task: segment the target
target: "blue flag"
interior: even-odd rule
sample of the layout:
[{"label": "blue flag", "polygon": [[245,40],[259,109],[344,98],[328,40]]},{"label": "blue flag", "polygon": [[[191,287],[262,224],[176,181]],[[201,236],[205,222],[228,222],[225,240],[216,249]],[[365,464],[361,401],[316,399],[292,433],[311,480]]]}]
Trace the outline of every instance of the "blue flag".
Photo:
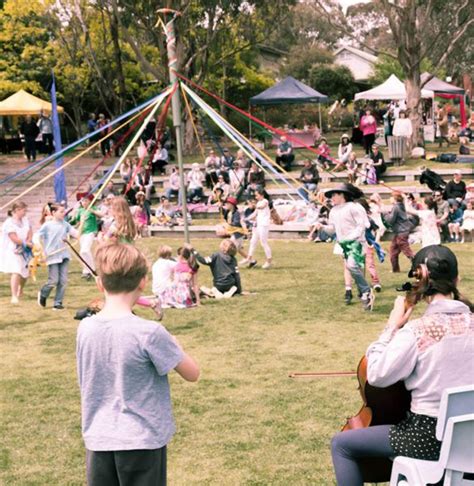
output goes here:
[{"label": "blue flag", "polygon": [[[52,117],[53,133],[55,153],[60,152],[62,148],[61,134],[60,129],[59,118],[57,108],[56,90],[54,72],[52,72],[51,98],[52,108]],[[64,201],[67,205],[67,196],[65,176],[64,171],[60,170],[54,177],[54,182],[55,200],[59,203]],[[62,167],[63,162],[63,158],[59,157],[55,162],[55,167],[58,168]]]}]

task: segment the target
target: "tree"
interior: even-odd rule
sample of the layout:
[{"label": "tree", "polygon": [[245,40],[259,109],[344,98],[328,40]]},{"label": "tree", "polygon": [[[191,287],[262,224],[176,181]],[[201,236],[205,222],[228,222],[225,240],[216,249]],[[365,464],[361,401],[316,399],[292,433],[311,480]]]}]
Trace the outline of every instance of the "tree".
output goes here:
[{"label": "tree", "polygon": [[54,63],[49,43],[49,33],[45,25],[46,10],[43,4],[37,0],[7,0],[0,13],[0,96],[3,98],[22,88],[34,94],[43,97],[47,95],[45,89],[51,78],[51,69]]},{"label": "tree", "polygon": [[313,46],[306,48],[299,44],[291,48],[286,61],[282,64],[281,71],[282,75],[290,75],[300,80],[305,80],[309,81],[312,69],[315,65],[319,66],[333,63],[334,57],[330,51],[319,46]]},{"label": "tree", "polygon": [[[464,39],[467,43],[472,38],[474,21],[472,14],[474,6],[474,0],[453,0],[448,4],[442,0],[373,0],[373,4],[386,21],[396,49],[394,52],[375,49],[378,53],[384,53],[388,56],[397,59],[404,73],[407,93],[407,106],[410,111],[410,118],[414,128],[413,132],[412,143],[416,144],[420,138],[421,115],[419,111],[421,99],[421,64],[424,59],[429,59],[434,68],[442,67]],[[336,29],[367,47],[371,47],[357,37],[347,18],[333,0],[313,0],[312,4],[316,11],[325,17]]]},{"label": "tree", "polygon": [[312,87],[317,90],[333,99],[341,100],[342,99],[351,100],[357,90],[354,78],[350,70],[346,66],[330,65],[314,65],[311,69],[309,77],[309,82]]}]

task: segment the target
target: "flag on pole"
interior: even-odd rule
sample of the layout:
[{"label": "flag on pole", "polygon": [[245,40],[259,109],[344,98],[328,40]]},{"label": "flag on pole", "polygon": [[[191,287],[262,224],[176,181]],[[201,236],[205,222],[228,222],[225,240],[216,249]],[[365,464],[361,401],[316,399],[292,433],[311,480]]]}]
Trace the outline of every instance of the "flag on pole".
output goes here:
[{"label": "flag on pole", "polygon": [[[55,153],[61,151],[62,147],[61,135],[57,105],[56,90],[54,72],[52,72],[51,98],[52,108],[52,121],[53,129],[54,147]],[[67,205],[67,196],[65,176],[64,171],[60,170],[54,177],[54,183],[55,199],[57,203],[65,202]],[[55,167],[60,168],[63,163],[63,158],[59,157],[55,162]]]}]

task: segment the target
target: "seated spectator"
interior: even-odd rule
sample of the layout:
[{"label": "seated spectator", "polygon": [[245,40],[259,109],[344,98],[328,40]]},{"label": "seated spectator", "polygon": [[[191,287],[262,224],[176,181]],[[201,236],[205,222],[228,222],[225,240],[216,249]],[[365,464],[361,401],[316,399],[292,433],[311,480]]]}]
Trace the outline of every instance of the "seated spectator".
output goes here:
[{"label": "seated spectator", "polygon": [[217,178],[220,172],[221,166],[220,158],[216,156],[215,151],[211,149],[209,152],[208,157],[207,156],[204,163],[205,165],[205,171],[206,185],[210,190],[217,182]]},{"label": "seated spectator", "polygon": [[461,233],[460,229],[463,219],[463,211],[461,207],[460,208],[460,203],[456,201],[452,201],[449,205],[448,223],[448,227],[450,238],[452,242],[461,242]]},{"label": "seated spectator", "polygon": [[230,194],[239,199],[244,190],[246,186],[246,173],[244,169],[241,164],[246,163],[240,159],[236,159],[231,170],[230,169],[229,174]]},{"label": "seated spectator", "polygon": [[330,168],[330,162],[331,164],[330,155],[330,148],[327,142],[326,138],[322,137],[319,144],[318,149],[318,162],[323,168],[328,169]]},{"label": "seated spectator", "polygon": [[219,185],[215,185],[209,197],[208,198],[207,205],[210,206],[216,206],[220,209],[222,208],[226,199],[223,194],[223,189]]},{"label": "seated spectator", "polygon": [[129,158],[128,158],[124,160],[124,161],[121,165],[119,171],[120,171],[120,175],[123,181],[127,183],[129,182],[132,175],[132,169],[131,162]]},{"label": "seated spectator", "polygon": [[188,202],[200,202],[203,196],[203,183],[205,179],[203,172],[202,172],[198,163],[192,163],[192,170],[188,172],[187,177],[187,181],[188,185],[187,190]]},{"label": "seated spectator", "polygon": [[138,191],[144,192],[147,200],[151,200],[151,195],[155,190],[153,184],[153,179],[149,170],[142,166],[139,170],[134,179],[133,183],[133,187]]},{"label": "seated spectator", "polygon": [[102,198],[104,199],[108,197],[109,195],[116,196],[118,195],[118,191],[116,190],[114,186],[114,183],[111,179],[107,185],[102,193]]},{"label": "seated spectator", "polygon": [[336,165],[336,169],[341,163],[341,167],[346,165],[349,159],[350,155],[353,150],[352,144],[350,142],[350,138],[348,134],[343,134],[341,137],[341,141],[338,148],[338,164]]},{"label": "seated spectator", "polygon": [[250,167],[250,159],[248,159],[243,150],[239,149],[237,152],[235,161],[234,162],[234,167],[237,163],[238,164],[240,168],[244,169],[245,173],[247,173]]},{"label": "seated spectator", "polygon": [[157,260],[152,267],[152,288],[153,294],[159,298],[163,308],[163,303],[167,301],[167,297],[173,285],[174,277],[174,272],[177,262],[172,259],[172,248],[164,244],[159,251]]},{"label": "seated spectator", "polygon": [[459,169],[454,172],[452,180],[447,183],[445,190],[445,197],[450,204],[456,201],[460,204],[466,195],[466,185],[464,181],[462,181],[462,173]]},{"label": "seated spectator", "polygon": [[461,227],[461,237],[462,235],[461,243],[465,243],[465,234],[470,232],[471,238],[471,242],[474,242],[474,201],[471,200],[466,203],[466,208],[463,214],[463,221]]},{"label": "seated spectator", "polygon": [[201,291],[206,295],[219,299],[224,298],[229,298],[236,294],[241,294],[242,292],[240,275],[236,258],[237,249],[234,243],[230,239],[225,239],[220,243],[219,251],[207,257],[202,256],[194,250],[194,254],[198,262],[204,265],[210,266],[213,277],[213,288],[209,289],[205,287],[201,287]]},{"label": "seated spectator", "polygon": [[463,136],[459,138],[460,145],[459,150],[459,154],[462,155],[470,155],[471,151],[470,152],[469,142],[469,138],[465,136]]},{"label": "seated spectator", "polygon": [[386,171],[387,166],[386,165],[383,154],[380,150],[378,145],[374,144],[371,151],[370,156],[373,162],[374,167],[376,172],[376,180],[380,180],[381,177]]},{"label": "seated spectator", "polygon": [[455,121],[455,122],[452,123],[451,127],[449,127],[448,132],[448,139],[450,143],[457,144],[459,141],[459,123]]},{"label": "seated spectator", "polygon": [[371,159],[367,160],[367,158],[365,163],[364,161],[365,179],[365,183],[370,185],[374,185],[378,183],[377,174],[373,160]]},{"label": "seated spectator", "polygon": [[166,196],[162,196],[160,199],[161,203],[155,211],[155,216],[157,224],[161,226],[167,226],[171,227],[177,225],[176,216],[176,211]]},{"label": "seated spectator", "polygon": [[464,203],[466,206],[468,202],[474,202],[474,182],[471,182],[466,188],[466,195],[464,199]]},{"label": "seated spectator", "polygon": [[232,167],[235,159],[228,148],[224,148],[222,157],[220,159],[220,174],[222,174],[223,175],[226,182],[229,183],[229,177],[228,173],[229,171]]},{"label": "seated spectator", "polygon": [[265,174],[263,170],[257,163],[258,162],[252,162],[251,166],[247,175],[247,180],[249,185],[257,185],[261,187],[265,187]]},{"label": "seated spectator", "polygon": [[287,139],[285,135],[280,137],[281,142],[277,148],[276,159],[276,164],[283,168],[287,171],[291,171],[292,162],[294,161],[295,157],[293,153],[293,147],[291,143]]},{"label": "seated spectator", "polygon": [[165,167],[168,164],[169,156],[168,152],[166,148],[162,146],[159,141],[157,144],[156,150],[153,157],[152,164],[152,172],[154,176],[157,172],[162,175],[166,174]]},{"label": "seated spectator", "polygon": [[433,193],[433,197],[437,205],[436,215],[437,217],[437,224],[441,234],[441,243],[448,241],[449,238],[448,227],[449,203],[444,200],[442,191],[437,190]]},{"label": "seated spectator", "polygon": [[179,174],[176,168],[174,166],[171,170],[171,173],[168,180],[168,186],[165,192],[165,197],[169,200],[173,197],[177,197],[179,193],[180,187],[180,179]]},{"label": "seated spectator", "polygon": [[299,180],[303,186],[298,189],[298,193],[307,201],[310,201],[310,196],[317,190],[317,186],[319,182],[319,174],[317,169],[310,159],[306,159],[304,162],[304,166],[300,174]]},{"label": "seated spectator", "polygon": [[359,169],[359,163],[356,157],[356,153],[355,152],[351,152],[351,153],[348,160],[346,164],[347,174],[348,178],[348,182],[352,184],[356,183],[358,175]]}]

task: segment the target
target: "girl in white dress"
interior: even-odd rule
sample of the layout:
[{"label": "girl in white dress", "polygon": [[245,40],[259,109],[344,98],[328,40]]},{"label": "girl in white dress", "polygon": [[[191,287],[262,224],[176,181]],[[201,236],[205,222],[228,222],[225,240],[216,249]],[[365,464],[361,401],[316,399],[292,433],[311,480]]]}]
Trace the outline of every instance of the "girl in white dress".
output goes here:
[{"label": "girl in white dress", "polygon": [[426,197],[423,201],[423,209],[418,210],[416,209],[406,201],[405,207],[408,214],[409,213],[418,216],[421,222],[421,228],[422,248],[432,245],[439,245],[441,242],[439,229],[436,222],[437,220],[436,214],[437,206],[432,197]]},{"label": "girl in white dress", "polygon": [[1,238],[0,269],[3,273],[11,274],[11,304],[18,304],[21,296],[23,292],[23,288],[29,275],[28,261],[25,255],[25,250],[33,248],[32,237],[32,229],[26,216],[27,206],[24,202],[18,202],[13,204],[12,208],[8,214],[9,216],[3,224]]},{"label": "girl in white dress", "polygon": [[268,242],[269,229],[271,218],[271,214],[268,200],[264,196],[264,192],[262,189],[258,189],[255,193],[255,197],[257,201],[255,212],[246,219],[254,221],[254,225],[250,242],[248,256],[243,262],[246,263],[250,263],[254,261],[253,256],[255,252],[257,244],[259,241],[264,250],[266,257],[266,261],[262,266],[263,269],[267,269],[271,267],[272,259],[272,252]]},{"label": "girl in white dress", "polygon": [[474,205],[473,201],[468,201],[466,204],[466,208],[463,214],[463,222],[461,227],[461,231],[462,237],[461,243],[465,243],[465,233],[470,232],[471,236],[471,241],[474,242]]}]

